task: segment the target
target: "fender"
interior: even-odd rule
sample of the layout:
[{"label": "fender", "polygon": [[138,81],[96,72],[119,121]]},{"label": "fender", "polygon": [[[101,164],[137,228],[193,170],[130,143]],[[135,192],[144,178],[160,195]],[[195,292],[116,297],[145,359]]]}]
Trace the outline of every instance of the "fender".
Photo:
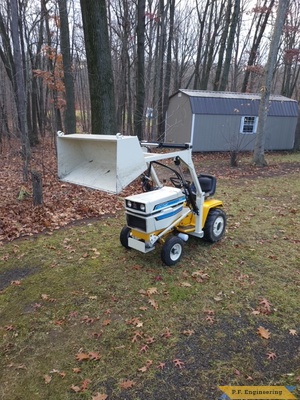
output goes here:
[{"label": "fender", "polygon": [[221,200],[213,199],[208,199],[204,201],[203,207],[202,224],[202,228],[204,227],[209,211],[214,208],[223,207],[223,203]]}]

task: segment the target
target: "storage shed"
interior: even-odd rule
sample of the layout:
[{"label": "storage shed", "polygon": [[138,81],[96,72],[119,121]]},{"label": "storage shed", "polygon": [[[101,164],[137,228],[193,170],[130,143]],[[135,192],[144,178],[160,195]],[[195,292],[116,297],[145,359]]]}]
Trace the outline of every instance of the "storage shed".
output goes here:
[{"label": "storage shed", "polygon": [[[189,142],[193,144],[193,151],[206,151],[253,150],[254,146],[258,119],[258,112],[260,100],[260,94],[221,92],[190,90],[181,89],[170,97],[169,105],[166,118],[165,142],[184,143]],[[269,105],[268,116],[266,124],[266,133],[265,150],[289,150],[293,148],[299,108],[297,101],[278,95],[271,95]]]}]

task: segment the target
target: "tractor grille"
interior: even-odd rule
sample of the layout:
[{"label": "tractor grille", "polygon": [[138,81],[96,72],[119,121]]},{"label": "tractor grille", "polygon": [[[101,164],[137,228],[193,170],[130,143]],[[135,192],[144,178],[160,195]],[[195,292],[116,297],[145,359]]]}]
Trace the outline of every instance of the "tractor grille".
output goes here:
[{"label": "tractor grille", "polygon": [[129,227],[138,229],[144,232],[146,232],[146,220],[142,218],[128,214],[126,214],[127,224]]}]

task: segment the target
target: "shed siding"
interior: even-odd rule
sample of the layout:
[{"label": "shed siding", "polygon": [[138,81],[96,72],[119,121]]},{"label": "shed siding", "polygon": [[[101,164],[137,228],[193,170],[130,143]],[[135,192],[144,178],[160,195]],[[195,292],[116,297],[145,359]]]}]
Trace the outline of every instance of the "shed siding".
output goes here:
[{"label": "shed siding", "polygon": [[250,150],[253,146],[255,135],[244,135],[239,133],[240,127],[240,122],[241,118],[236,116],[220,116],[216,115],[212,116],[196,115],[195,122],[195,129],[193,145],[193,151],[227,151],[235,149]]},{"label": "shed siding", "polygon": [[285,117],[272,117],[267,124],[267,131],[265,145],[265,150],[289,150],[293,149],[295,135],[290,133],[295,132],[297,122],[297,118]]},{"label": "shed siding", "polygon": [[[228,151],[232,150],[247,151],[253,150],[256,136],[255,134],[239,134],[241,117],[237,116],[216,116],[195,115],[195,126],[193,144],[193,151]],[[295,118],[285,117],[269,117],[266,123],[266,131],[265,150],[289,150],[293,148],[294,140],[294,136],[285,134],[285,132],[294,132],[296,127],[296,122]]]},{"label": "shed siding", "polygon": [[178,93],[182,96],[174,96],[170,101],[167,113],[165,135],[165,141],[167,142],[171,141],[177,143],[187,143],[191,141],[192,131],[191,133],[192,125],[192,115],[189,97],[180,93]]},{"label": "shed siding", "polygon": [[[169,106],[166,121],[166,141],[180,143],[192,142],[194,151],[227,151],[235,149],[240,151],[253,150],[256,134],[240,134],[241,117],[246,116],[258,116],[258,111],[260,95],[245,95],[244,99],[238,94],[228,93],[223,92],[215,93],[182,90],[170,97]],[[265,150],[289,150],[293,148],[298,114],[298,103],[282,96],[273,96],[266,123],[266,131]]]}]

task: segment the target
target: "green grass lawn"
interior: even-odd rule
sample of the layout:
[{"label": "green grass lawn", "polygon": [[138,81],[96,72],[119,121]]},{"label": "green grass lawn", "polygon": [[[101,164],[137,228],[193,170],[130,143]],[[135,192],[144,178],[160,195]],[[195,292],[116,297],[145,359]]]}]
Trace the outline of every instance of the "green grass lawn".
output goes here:
[{"label": "green grass lawn", "polygon": [[[296,386],[295,396],[300,395],[300,263],[299,259],[300,237],[300,181],[298,168],[283,174],[272,173],[253,177],[238,175],[219,179],[216,197],[223,200],[228,220],[225,238],[220,242],[212,245],[191,237],[185,246],[185,253],[180,263],[173,268],[162,266],[159,247],[148,255],[125,249],[119,244],[119,233],[125,221],[122,214],[31,238],[0,245],[0,398],[5,400],[126,399],[195,399],[212,400],[222,395],[217,385],[267,385]],[[274,162],[286,162],[299,163],[299,153],[294,159],[278,156]]]}]

